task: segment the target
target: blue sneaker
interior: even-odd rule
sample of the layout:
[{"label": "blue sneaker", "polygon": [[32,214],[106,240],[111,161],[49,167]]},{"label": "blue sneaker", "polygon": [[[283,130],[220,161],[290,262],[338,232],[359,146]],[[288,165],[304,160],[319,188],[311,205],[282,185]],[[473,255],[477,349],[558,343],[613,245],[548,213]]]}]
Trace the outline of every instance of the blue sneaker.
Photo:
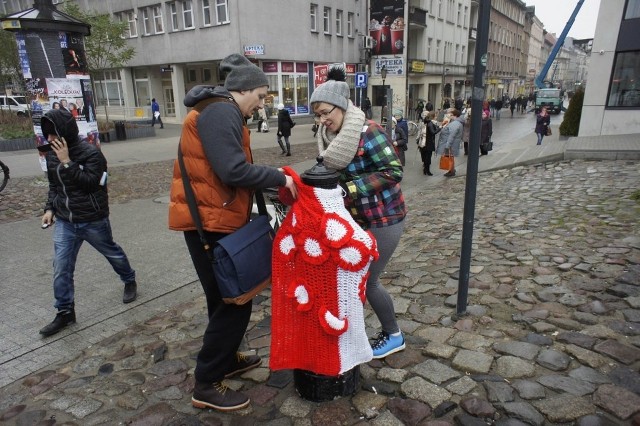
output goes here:
[{"label": "blue sneaker", "polygon": [[382,330],[375,338],[374,342],[372,343],[373,355],[373,359],[379,359],[384,358],[387,356],[405,349],[405,341],[402,333],[396,336],[390,335]]}]

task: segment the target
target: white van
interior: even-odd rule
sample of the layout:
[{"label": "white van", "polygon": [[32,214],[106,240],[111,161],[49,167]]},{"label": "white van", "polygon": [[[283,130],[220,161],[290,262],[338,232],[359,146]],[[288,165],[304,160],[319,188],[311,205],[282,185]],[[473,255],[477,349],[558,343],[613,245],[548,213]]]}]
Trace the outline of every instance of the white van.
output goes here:
[{"label": "white van", "polygon": [[19,116],[25,116],[29,115],[29,107],[25,96],[0,95],[0,111],[9,111],[15,113]]}]

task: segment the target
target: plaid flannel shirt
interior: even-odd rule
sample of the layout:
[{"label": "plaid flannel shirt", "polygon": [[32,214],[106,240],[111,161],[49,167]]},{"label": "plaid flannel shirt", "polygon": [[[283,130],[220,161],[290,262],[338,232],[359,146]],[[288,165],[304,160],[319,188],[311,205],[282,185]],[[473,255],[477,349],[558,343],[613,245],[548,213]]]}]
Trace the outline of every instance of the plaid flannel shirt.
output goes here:
[{"label": "plaid flannel shirt", "polygon": [[356,155],[349,165],[342,171],[340,179],[341,185],[346,191],[345,205],[353,217],[364,229],[388,226],[402,221],[406,215],[406,208],[400,185],[403,175],[403,169],[394,147],[382,127],[373,121],[368,121],[363,130]]}]

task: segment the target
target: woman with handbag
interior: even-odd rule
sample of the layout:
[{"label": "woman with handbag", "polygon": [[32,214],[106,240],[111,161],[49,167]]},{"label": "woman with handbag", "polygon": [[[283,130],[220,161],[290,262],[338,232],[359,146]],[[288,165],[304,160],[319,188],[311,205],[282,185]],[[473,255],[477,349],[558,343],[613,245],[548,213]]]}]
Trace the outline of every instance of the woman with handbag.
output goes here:
[{"label": "woman with handbag", "polygon": [[455,158],[459,155],[462,142],[462,138],[464,122],[460,117],[460,111],[454,108],[455,109],[449,109],[444,119],[449,121],[448,122],[441,132],[437,149],[437,156],[446,157],[450,162],[449,170],[443,176],[450,177],[455,176]]},{"label": "woman with handbag", "polygon": [[547,108],[543,106],[539,112],[536,117],[536,123],[535,132],[537,135],[537,145],[541,145],[543,139],[545,135],[548,136],[550,135],[550,116],[547,111]]},{"label": "woman with handbag", "polygon": [[432,156],[436,149],[435,140],[437,135],[441,129],[436,120],[436,111],[429,111],[423,118],[420,128],[418,139],[418,147],[420,151],[421,158],[423,165],[423,175],[433,176],[430,170]]},{"label": "woman with handbag", "polygon": [[[291,129],[296,125],[291,118],[289,111],[285,109],[284,104],[280,103],[277,108],[279,109],[278,116],[278,125],[277,140],[280,147],[283,155],[286,154],[286,156],[291,156],[291,152],[289,138],[291,135]],[[286,147],[286,152],[282,140],[283,136],[285,141]]]},{"label": "woman with handbag", "polygon": [[489,111],[483,111],[482,114],[481,130],[480,149],[480,155],[488,155],[489,148],[490,148],[492,132],[492,121],[489,115]]},{"label": "woman with handbag", "polygon": [[345,206],[359,225],[372,233],[377,242],[379,258],[371,264],[366,285],[366,297],[381,324],[382,330],[375,338],[372,344],[373,358],[380,359],[405,348],[405,340],[396,320],[393,301],[379,279],[398,244],[403,232],[406,209],[400,185],[403,175],[403,169],[391,141],[382,126],[365,118],[364,112],[353,105],[350,99],[350,89],[346,81],[346,74],[344,68],[336,67],[329,70],[327,81],[315,89],[310,100],[312,110],[321,123],[318,132],[318,146],[320,155],[324,157],[324,164],[340,173],[340,184],[344,191]]},{"label": "woman with handbag", "polygon": [[[193,264],[206,296],[209,321],[203,337],[203,344],[197,357],[192,405],[197,408],[211,408],[223,411],[237,410],[246,407],[250,402],[248,396],[229,388],[223,383],[224,379],[257,367],[262,363],[261,358],[255,355],[245,356],[238,352],[248,325],[252,310],[251,300],[241,305],[224,303],[216,279],[208,248],[249,222],[254,189],[286,185],[295,199],[297,191],[292,177],[273,167],[253,164],[250,146],[250,131],[246,122],[253,112],[263,107],[269,83],[263,71],[240,54],[232,54],[221,61],[220,68],[227,75],[224,86],[196,86],[189,91],[184,102],[187,107],[193,107],[184,120],[179,149],[187,178],[183,178],[179,161],[175,161],[171,186],[169,212],[169,228],[183,233]],[[197,205],[193,205],[202,222],[203,236],[201,240],[196,220],[189,209],[187,187],[191,189]]]}]

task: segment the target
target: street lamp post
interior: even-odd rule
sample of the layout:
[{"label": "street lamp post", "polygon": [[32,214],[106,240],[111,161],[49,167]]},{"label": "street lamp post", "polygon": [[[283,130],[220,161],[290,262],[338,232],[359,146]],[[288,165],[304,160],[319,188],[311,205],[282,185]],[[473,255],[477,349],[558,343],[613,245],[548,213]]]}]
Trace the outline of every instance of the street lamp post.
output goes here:
[{"label": "street lamp post", "polygon": [[385,123],[387,114],[385,110],[385,106],[386,107],[388,102],[387,97],[387,93],[385,85],[385,81],[387,76],[387,72],[386,65],[383,65],[380,70],[381,78],[382,78],[383,94],[383,104],[381,114],[381,122],[387,124]]},{"label": "street lamp post", "polygon": [[442,94],[441,105],[445,104],[444,103],[445,95],[445,79],[446,75],[449,70],[449,68],[444,67],[444,63],[443,65],[442,82]]}]

